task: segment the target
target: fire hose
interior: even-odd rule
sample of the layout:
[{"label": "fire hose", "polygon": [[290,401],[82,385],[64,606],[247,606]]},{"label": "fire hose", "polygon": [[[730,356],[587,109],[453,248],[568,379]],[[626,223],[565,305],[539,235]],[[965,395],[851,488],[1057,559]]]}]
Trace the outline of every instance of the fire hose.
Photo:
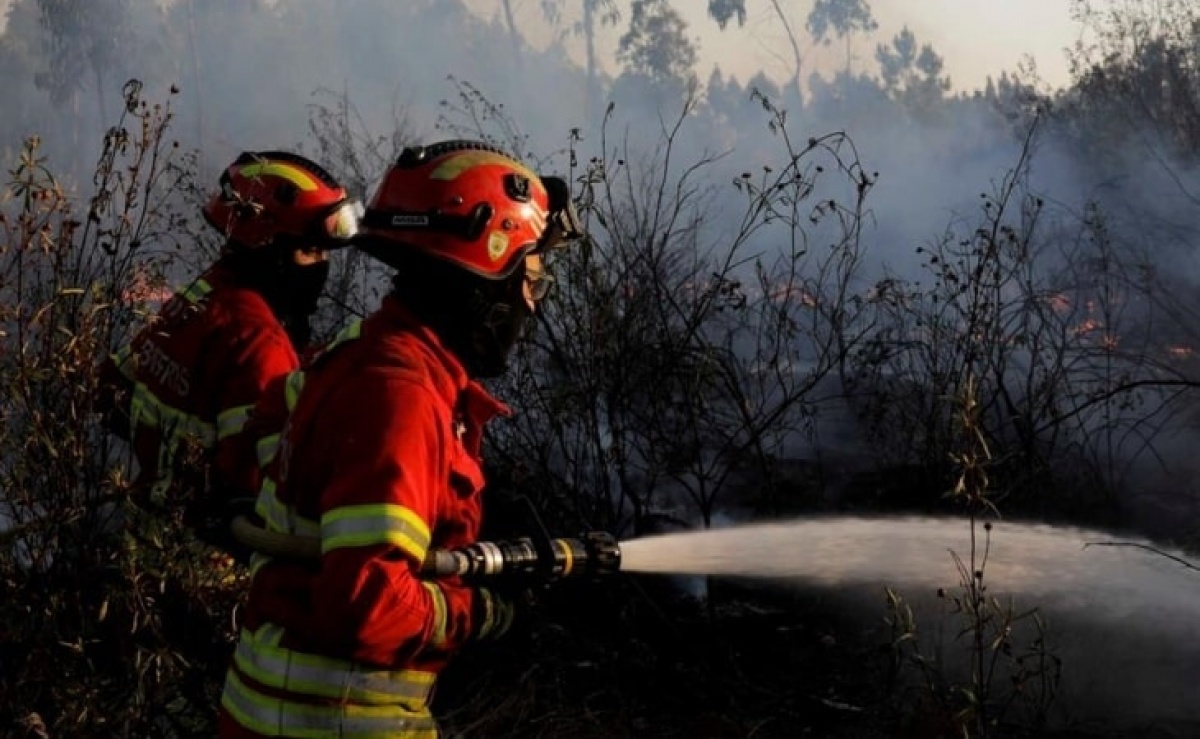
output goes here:
[{"label": "fire hose", "polygon": [[[470,580],[507,578],[551,582],[568,577],[592,577],[613,574],[619,571],[621,559],[619,543],[611,533],[591,530],[575,538],[525,537],[495,541],[480,541],[464,547],[452,549],[434,548],[430,549],[419,571],[422,577],[437,579],[457,576]],[[232,523],[232,533],[237,540],[255,551],[269,556],[302,561],[319,561],[321,554],[321,543],[318,537],[300,536],[272,531],[257,524],[244,516],[236,516]]]}]

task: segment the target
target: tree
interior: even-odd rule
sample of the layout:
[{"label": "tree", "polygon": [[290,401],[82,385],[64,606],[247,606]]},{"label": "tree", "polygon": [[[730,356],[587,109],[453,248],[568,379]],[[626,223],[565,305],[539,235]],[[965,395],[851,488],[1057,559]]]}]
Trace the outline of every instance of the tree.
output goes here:
[{"label": "tree", "polygon": [[42,23],[49,33],[47,55],[49,69],[38,77],[38,86],[48,90],[57,106],[74,100],[89,72],[95,87],[97,107],[101,120],[109,121],[105,91],[115,72],[119,72],[124,55],[137,46],[129,24],[130,0],[93,0],[83,3],[66,0],[38,0]]},{"label": "tree", "polygon": [[666,0],[633,0],[629,28],[619,41],[617,59],[625,65],[627,71],[648,81],[653,88],[676,97],[695,83],[694,68],[697,56],[695,47],[686,34],[686,23]]},{"label": "tree", "polygon": [[941,76],[945,62],[928,43],[919,46],[914,34],[906,25],[893,39],[890,45],[878,44],[876,54],[885,89],[893,98],[903,103],[913,111],[932,111],[950,87],[950,78]]},{"label": "tree", "polygon": [[719,29],[724,30],[730,20],[736,16],[739,27],[744,25],[747,17],[745,5],[745,0],[710,0],[708,6],[708,15],[717,22]]},{"label": "tree", "polygon": [[[586,48],[585,66],[588,86],[585,119],[590,120],[595,109],[595,102],[599,95],[599,90],[595,44],[597,26],[602,25],[615,25],[621,18],[615,0],[581,0],[582,20],[573,27],[574,33],[584,36]],[[556,25],[561,21],[563,8],[570,0],[542,0],[543,13],[547,20]]]},{"label": "tree", "polygon": [[871,33],[878,29],[878,24],[874,18],[868,0],[816,0],[806,22],[806,27],[813,39],[828,46],[832,41],[830,33],[846,42],[846,74],[850,73],[852,60],[851,49],[851,40],[854,33]]}]

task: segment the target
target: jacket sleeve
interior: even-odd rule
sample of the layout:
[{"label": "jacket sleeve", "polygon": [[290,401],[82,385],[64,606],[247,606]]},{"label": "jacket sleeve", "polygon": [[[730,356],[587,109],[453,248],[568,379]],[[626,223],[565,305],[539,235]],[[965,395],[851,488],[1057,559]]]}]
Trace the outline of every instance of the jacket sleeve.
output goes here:
[{"label": "jacket sleeve", "polygon": [[427,650],[452,652],[473,636],[472,612],[477,592],[458,583],[422,581],[416,574],[432,541],[431,524],[437,520],[440,497],[449,494],[448,444],[452,438],[447,410],[438,405],[428,391],[414,383],[401,380],[358,396],[374,398],[362,408],[341,409],[347,425],[337,445],[338,453],[330,483],[321,495],[322,564],[313,584],[314,634],[334,654],[385,667],[404,663]]},{"label": "jacket sleeve", "polygon": [[[258,462],[258,441],[279,431],[286,419],[286,409],[276,410],[283,401],[286,376],[300,366],[297,357],[281,328],[264,327],[247,333],[228,342],[230,352],[217,384],[216,420],[217,440],[214,471],[218,488],[235,495],[255,495],[261,483],[261,469]],[[248,422],[261,400],[264,406],[259,421],[248,429]],[[267,393],[273,382],[275,387]]]}]

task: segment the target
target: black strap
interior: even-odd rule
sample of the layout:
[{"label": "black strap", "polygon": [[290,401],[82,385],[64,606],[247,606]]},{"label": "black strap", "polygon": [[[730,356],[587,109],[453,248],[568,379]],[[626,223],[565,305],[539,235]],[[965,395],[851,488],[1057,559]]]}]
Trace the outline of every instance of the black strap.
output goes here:
[{"label": "black strap", "polygon": [[364,228],[388,231],[402,231],[423,230],[449,234],[470,241],[476,241],[483,233],[494,213],[493,209],[488,203],[480,203],[467,215],[452,215],[429,211],[423,212],[376,209],[367,209],[363,219]]}]

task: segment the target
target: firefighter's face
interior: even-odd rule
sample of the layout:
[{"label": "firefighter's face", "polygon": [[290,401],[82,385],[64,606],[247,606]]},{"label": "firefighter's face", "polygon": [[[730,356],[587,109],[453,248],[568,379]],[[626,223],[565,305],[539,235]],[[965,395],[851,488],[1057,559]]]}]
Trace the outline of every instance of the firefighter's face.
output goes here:
[{"label": "firefighter's face", "polygon": [[316,247],[305,247],[292,250],[292,255],[293,263],[297,266],[308,266],[325,262],[329,260],[329,251]]}]

